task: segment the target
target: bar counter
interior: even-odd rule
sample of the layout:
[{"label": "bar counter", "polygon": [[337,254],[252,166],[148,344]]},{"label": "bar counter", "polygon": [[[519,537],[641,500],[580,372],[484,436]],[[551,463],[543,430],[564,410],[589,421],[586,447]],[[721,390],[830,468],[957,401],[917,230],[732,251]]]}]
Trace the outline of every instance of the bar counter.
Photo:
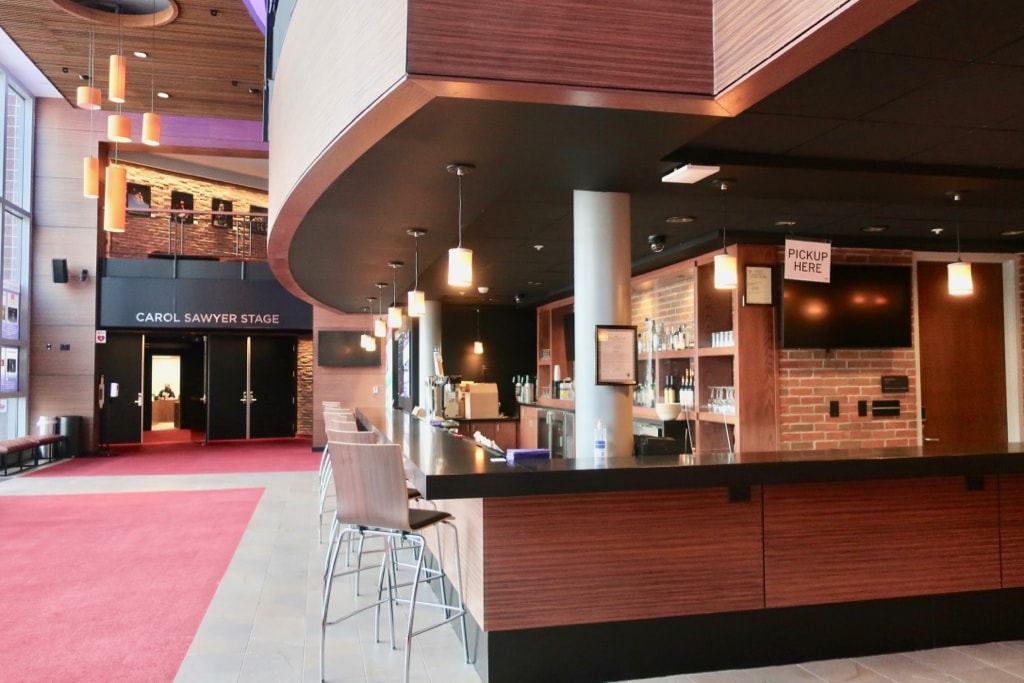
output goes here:
[{"label": "bar counter", "polygon": [[1024,638],[1024,492],[1024,444],[974,449],[907,448],[759,453],[529,460],[508,464],[496,454],[399,411],[361,409],[359,421],[404,448],[415,485],[440,508],[455,514],[463,562],[464,600],[479,630],[472,641],[484,681],[608,681]]}]

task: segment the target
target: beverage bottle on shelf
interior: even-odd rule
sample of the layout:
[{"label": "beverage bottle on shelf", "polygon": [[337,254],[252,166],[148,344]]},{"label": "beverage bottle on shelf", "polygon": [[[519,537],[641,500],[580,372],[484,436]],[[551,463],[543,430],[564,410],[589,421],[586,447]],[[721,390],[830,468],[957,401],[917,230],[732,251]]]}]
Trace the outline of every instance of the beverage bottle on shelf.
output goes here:
[{"label": "beverage bottle on shelf", "polygon": [[522,391],[523,387],[521,376],[517,375],[514,378],[514,394],[517,402],[523,402],[523,395]]},{"label": "beverage bottle on shelf", "polygon": [[668,403],[672,403],[676,402],[675,399],[674,379],[671,375],[667,375],[665,382],[665,386],[663,394],[663,402]]}]

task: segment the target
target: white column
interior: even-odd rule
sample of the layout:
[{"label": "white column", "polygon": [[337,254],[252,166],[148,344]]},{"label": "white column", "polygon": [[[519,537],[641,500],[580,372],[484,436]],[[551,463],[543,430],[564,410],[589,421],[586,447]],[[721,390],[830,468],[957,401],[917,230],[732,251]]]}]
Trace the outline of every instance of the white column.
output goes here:
[{"label": "white column", "polygon": [[428,300],[425,303],[425,313],[419,318],[418,327],[418,347],[417,352],[419,372],[418,381],[418,387],[419,405],[425,408],[429,408],[431,399],[427,379],[434,374],[434,359],[433,352],[434,348],[441,349],[442,340],[441,333],[441,302]]},{"label": "white column", "polygon": [[596,385],[595,325],[627,325],[631,324],[630,198],[628,194],[595,192],[576,190],[574,194],[574,241],[575,399],[576,457],[592,457],[595,426],[598,420],[603,421],[608,431],[607,456],[630,456],[633,447],[631,386]]}]

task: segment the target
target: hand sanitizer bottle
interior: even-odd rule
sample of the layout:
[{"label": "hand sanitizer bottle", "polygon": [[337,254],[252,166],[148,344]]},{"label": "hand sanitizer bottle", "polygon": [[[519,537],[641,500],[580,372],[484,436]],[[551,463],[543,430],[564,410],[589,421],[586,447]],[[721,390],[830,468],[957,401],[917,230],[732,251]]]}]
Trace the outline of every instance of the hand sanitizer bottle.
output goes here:
[{"label": "hand sanitizer bottle", "polygon": [[598,419],[595,429],[594,446],[594,457],[600,459],[605,458],[607,453],[607,431],[602,420]]}]

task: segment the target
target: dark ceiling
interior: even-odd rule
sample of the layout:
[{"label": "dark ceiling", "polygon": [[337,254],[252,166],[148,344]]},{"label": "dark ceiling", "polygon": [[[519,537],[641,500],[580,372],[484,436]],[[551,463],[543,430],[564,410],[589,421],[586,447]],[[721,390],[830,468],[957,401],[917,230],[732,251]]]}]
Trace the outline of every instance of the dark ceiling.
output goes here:
[{"label": "dark ceiling", "polygon": [[[379,281],[393,281],[387,261],[399,258],[407,263],[398,278],[399,299],[413,283],[414,240],[405,233],[412,226],[429,230],[420,241],[420,286],[429,298],[468,303],[511,303],[517,291],[530,304],[570,293],[572,278],[572,190],[621,191],[631,194],[634,273],[717,248],[724,224],[728,241],[781,241],[786,235],[831,240],[833,245],[953,251],[958,222],[964,251],[1023,251],[1024,236],[1004,234],[1024,228],[1024,4],[1018,1],[924,0],[737,116],[730,118],[437,98],[397,128],[340,177],[307,216],[291,245],[290,259],[299,284],[314,297],[342,310],[358,311]],[[477,166],[464,180],[464,245],[473,249],[477,266],[473,291],[458,292],[445,284],[446,251],[457,242],[457,179],[445,171],[451,161]],[[724,195],[712,178],[690,186],[660,183],[661,175],[685,162],[721,165],[717,178],[730,179]],[[649,234],[666,235],[666,250],[655,256],[647,245]],[[673,216],[692,216],[690,223],[666,223]],[[486,296],[475,292],[477,284],[490,287]],[[946,194],[963,190],[960,203]]]}]

